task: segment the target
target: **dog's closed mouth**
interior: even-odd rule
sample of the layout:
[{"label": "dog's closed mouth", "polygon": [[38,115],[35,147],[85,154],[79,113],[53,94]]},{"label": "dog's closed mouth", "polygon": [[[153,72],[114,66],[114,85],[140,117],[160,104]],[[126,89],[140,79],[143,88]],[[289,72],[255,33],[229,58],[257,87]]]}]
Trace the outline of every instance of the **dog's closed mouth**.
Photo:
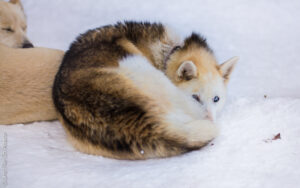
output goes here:
[{"label": "dog's closed mouth", "polygon": [[33,48],[34,47],[32,43],[28,41],[25,41],[27,42],[23,43],[22,48]]}]

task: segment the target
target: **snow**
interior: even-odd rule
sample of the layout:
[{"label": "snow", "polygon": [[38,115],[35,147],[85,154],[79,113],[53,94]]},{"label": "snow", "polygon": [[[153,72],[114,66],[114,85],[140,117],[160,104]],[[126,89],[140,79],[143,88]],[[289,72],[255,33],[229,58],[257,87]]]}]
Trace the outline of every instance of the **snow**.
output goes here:
[{"label": "snow", "polygon": [[[217,122],[220,134],[211,144],[201,150],[176,157],[141,161],[122,161],[84,154],[76,151],[66,140],[65,133],[59,122],[38,122],[26,125],[0,126],[0,155],[1,153],[3,136],[7,132],[7,155],[8,187],[116,187],[204,187],[208,188],[227,187],[231,188],[250,187],[279,188],[284,187],[291,188],[300,186],[300,83],[299,79],[300,65],[300,13],[300,0],[283,1],[279,0],[269,1],[265,0],[243,1],[234,0],[170,1],[153,0],[149,1],[126,0],[94,1],[64,0],[48,1],[22,0],[28,17],[28,35],[35,45],[66,50],[77,35],[88,29],[125,20],[139,20],[160,21],[172,26],[183,37],[196,30],[206,36],[218,60],[224,61],[235,55],[241,56],[229,85],[229,100]],[[281,139],[271,140],[280,132]],[[1,154],[0,163],[3,161]]]}]

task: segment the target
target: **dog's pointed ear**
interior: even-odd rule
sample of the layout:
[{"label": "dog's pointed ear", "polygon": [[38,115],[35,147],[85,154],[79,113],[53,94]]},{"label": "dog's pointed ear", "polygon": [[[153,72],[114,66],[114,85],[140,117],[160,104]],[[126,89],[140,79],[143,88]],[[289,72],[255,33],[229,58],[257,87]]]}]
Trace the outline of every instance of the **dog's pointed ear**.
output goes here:
[{"label": "dog's pointed ear", "polygon": [[235,65],[239,59],[239,57],[233,57],[231,58],[220,65],[219,66],[219,70],[220,70],[225,82],[226,83],[227,83],[230,77],[230,75],[232,72],[235,66]]},{"label": "dog's pointed ear", "polygon": [[193,62],[191,61],[186,61],[182,62],[182,63],[177,70],[177,76],[178,80],[187,80],[185,81],[191,80],[191,79],[196,77],[197,75],[197,68]]},{"label": "dog's pointed ear", "polygon": [[23,7],[23,6],[20,0],[10,0],[9,2],[16,5],[20,6],[21,9],[24,10]]}]

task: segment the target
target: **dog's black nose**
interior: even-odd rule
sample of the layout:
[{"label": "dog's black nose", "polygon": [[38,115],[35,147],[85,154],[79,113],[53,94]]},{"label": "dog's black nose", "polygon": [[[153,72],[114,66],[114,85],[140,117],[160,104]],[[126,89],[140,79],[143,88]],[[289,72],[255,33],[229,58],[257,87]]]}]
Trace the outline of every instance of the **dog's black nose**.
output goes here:
[{"label": "dog's black nose", "polygon": [[34,47],[33,44],[28,41],[26,41],[25,43],[24,41],[22,48],[33,48]]}]

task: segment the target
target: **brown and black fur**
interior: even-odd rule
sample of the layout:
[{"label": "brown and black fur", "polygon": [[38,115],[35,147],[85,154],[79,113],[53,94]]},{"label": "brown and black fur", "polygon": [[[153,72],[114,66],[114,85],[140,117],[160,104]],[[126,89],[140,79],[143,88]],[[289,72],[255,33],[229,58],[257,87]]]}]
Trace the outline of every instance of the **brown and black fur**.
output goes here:
[{"label": "brown and black fur", "polygon": [[[174,134],[167,131],[168,124],[161,118],[166,112],[160,108],[158,104],[142,92],[135,88],[133,84],[121,76],[110,70],[110,68],[117,68],[121,59],[134,54],[139,54],[144,56],[158,69],[163,71],[165,66],[163,60],[175,45],[174,41],[167,39],[165,27],[161,24],[157,24],[128,22],[103,27],[89,31],[79,36],[66,53],[55,79],[53,90],[53,98],[55,106],[59,113],[59,118],[63,125],[67,133],[70,140],[75,147],[82,152],[120,159],[142,159],[173,156],[199,148],[206,144],[202,142],[189,142],[186,137],[179,134]],[[154,41],[160,41],[172,48],[162,49],[158,52],[162,57],[158,59],[150,47]],[[204,48],[208,48],[206,42],[201,38],[197,37]],[[191,43],[192,38],[185,41]]]}]

